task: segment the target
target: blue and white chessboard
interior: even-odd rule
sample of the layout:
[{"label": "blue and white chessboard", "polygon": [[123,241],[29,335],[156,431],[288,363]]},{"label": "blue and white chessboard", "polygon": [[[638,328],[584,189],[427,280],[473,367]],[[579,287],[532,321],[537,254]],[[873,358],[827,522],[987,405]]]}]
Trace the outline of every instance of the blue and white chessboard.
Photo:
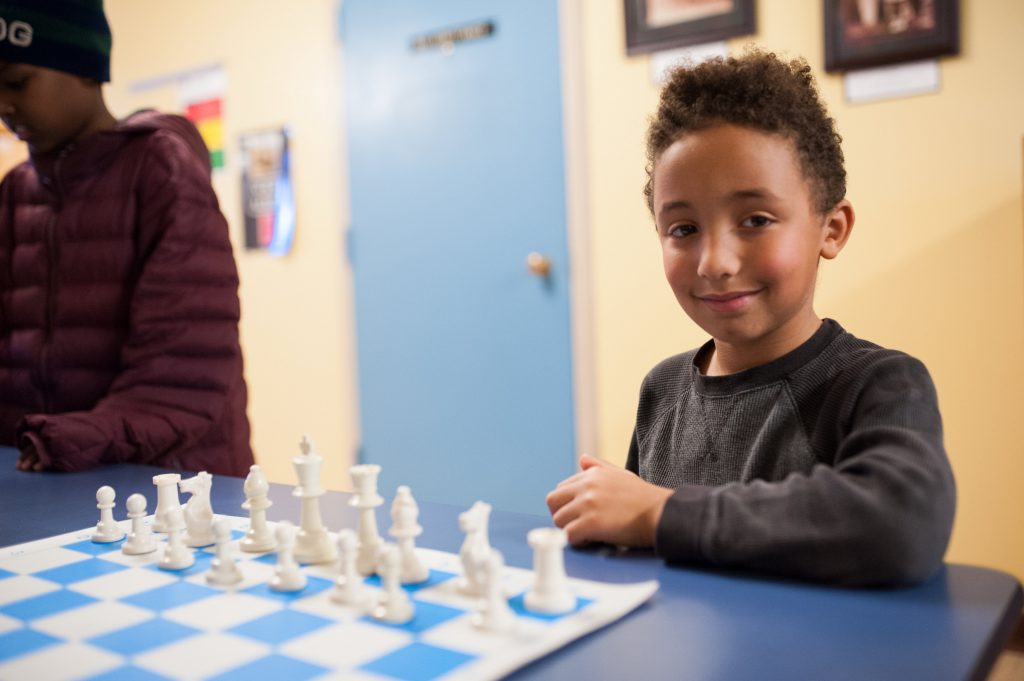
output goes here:
[{"label": "blue and white chessboard", "polygon": [[[277,594],[266,587],[276,560],[274,554],[246,554],[234,547],[246,579],[230,589],[207,585],[204,574],[212,558],[212,548],[197,550],[195,566],[173,573],[156,568],[164,547],[144,556],[125,556],[120,545],[92,543],[92,528],[0,550],[0,681],[155,679],[332,679],[433,681],[499,678],[585,634],[617,620],[647,600],[657,588],[656,581],[624,585],[569,579],[578,601],[575,611],[558,617],[527,613],[521,603],[533,579],[531,571],[506,567],[503,577],[510,604],[519,616],[513,633],[499,634],[480,631],[470,623],[477,602],[458,593],[454,585],[461,568],[458,555],[418,548],[431,573],[428,583],[407,587],[417,609],[413,621],[404,625],[387,624],[329,600],[337,567],[305,566],[309,585],[297,594]],[[236,545],[248,519],[229,517]],[[377,577],[365,580],[372,589],[380,588]]]}]

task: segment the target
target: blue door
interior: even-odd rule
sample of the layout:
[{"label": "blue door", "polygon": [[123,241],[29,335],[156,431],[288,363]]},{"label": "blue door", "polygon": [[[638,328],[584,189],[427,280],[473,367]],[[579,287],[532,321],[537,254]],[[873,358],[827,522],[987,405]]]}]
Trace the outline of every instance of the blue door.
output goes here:
[{"label": "blue door", "polygon": [[[341,27],[344,54],[351,211],[350,254],[355,280],[359,394],[362,432],[361,461],[383,465],[379,489],[389,497],[397,484],[409,484],[417,498],[463,505],[480,499],[506,510],[545,513],[544,495],[575,468],[565,186],[557,0],[344,0]],[[530,273],[525,262],[532,252],[551,262],[548,276]]]}]

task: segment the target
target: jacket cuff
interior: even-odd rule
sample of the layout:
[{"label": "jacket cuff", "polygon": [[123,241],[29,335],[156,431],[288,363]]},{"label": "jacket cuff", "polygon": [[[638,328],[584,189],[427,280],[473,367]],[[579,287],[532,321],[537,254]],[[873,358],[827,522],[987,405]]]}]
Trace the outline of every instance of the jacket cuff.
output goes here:
[{"label": "jacket cuff", "polygon": [[667,561],[674,562],[704,562],[704,557],[700,547],[702,530],[712,488],[698,485],[684,485],[676,490],[666,502],[656,529],[655,553]]},{"label": "jacket cuff", "polygon": [[47,469],[52,469],[52,459],[41,437],[35,432],[27,430],[23,427],[19,429],[20,433],[17,441],[19,450],[24,451],[30,446],[33,448],[40,462]]}]

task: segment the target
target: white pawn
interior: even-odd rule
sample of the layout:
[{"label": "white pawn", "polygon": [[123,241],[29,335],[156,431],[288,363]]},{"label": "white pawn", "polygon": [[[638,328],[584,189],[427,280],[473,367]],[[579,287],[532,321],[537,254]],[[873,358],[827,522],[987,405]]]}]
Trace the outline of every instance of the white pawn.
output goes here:
[{"label": "white pawn", "polygon": [[144,521],[146,514],[146,498],[141,494],[136,493],[128,497],[126,505],[128,511],[127,515],[131,522],[131,528],[126,541],[122,547],[122,552],[127,555],[137,555],[149,553],[155,551],[157,546],[150,528]]},{"label": "white pawn", "polygon": [[242,581],[243,576],[240,568],[231,554],[230,545],[230,528],[225,518],[218,518],[213,523],[212,529],[215,540],[215,556],[212,561],[210,570],[206,573],[206,581],[210,584],[220,586],[229,586]]},{"label": "white pawn", "polygon": [[250,471],[244,483],[244,492],[247,500],[242,504],[242,508],[250,512],[250,526],[240,544],[242,550],[248,552],[263,552],[273,550],[276,546],[274,535],[267,524],[266,511],[273,503],[268,499],[269,485],[259,466],[254,464],[250,467]]},{"label": "white pawn", "polygon": [[564,548],[568,542],[565,531],[558,528],[546,527],[532,530],[527,535],[528,543],[533,549],[533,563],[535,580],[532,589],[528,591],[524,599],[524,605],[529,611],[551,614],[558,614],[571,611],[576,605],[576,598],[569,588],[564,565]]},{"label": "white pawn", "polygon": [[381,559],[381,565],[377,568],[383,583],[384,591],[381,602],[374,611],[374,617],[379,620],[395,624],[403,624],[412,620],[415,610],[410,598],[400,584],[401,564],[401,556],[398,548],[394,546],[388,546],[382,550]]},{"label": "white pawn", "polygon": [[332,600],[338,604],[360,608],[365,607],[371,599],[371,594],[364,584],[361,576],[356,568],[357,552],[357,538],[354,531],[350,529],[343,529],[338,532],[337,543],[339,548],[341,569],[331,596]]},{"label": "white pawn", "polygon": [[278,548],[278,561],[272,578],[269,583],[269,588],[274,591],[283,592],[294,592],[302,590],[307,584],[307,577],[301,570],[294,557],[294,549],[296,537],[296,528],[290,521],[281,521],[276,527],[276,536]]},{"label": "white pawn", "polygon": [[397,487],[396,495],[391,508],[392,523],[389,534],[396,539],[401,558],[401,584],[418,584],[426,581],[429,576],[429,571],[420,560],[415,550],[415,538],[421,534],[423,529],[417,522],[419,510],[408,486]]},{"label": "white pawn", "polygon": [[195,561],[194,553],[184,542],[185,523],[182,509],[179,507],[170,509],[164,517],[167,524],[167,543],[159,564],[160,568],[166,570],[180,570],[193,566]]},{"label": "white pawn", "polygon": [[493,549],[482,567],[485,595],[481,602],[481,609],[473,616],[473,624],[483,630],[499,633],[508,631],[514,627],[516,618],[505,596],[501,580],[501,574],[505,564],[503,556],[498,550]]},{"label": "white pawn", "polygon": [[115,504],[115,490],[109,486],[102,486],[96,491],[97,507],[100,511],[100,519],[92,536],[92,541],[98,543],[109,543],[121,540],[125,535],[124,531],[114,519],[112,510]]}]

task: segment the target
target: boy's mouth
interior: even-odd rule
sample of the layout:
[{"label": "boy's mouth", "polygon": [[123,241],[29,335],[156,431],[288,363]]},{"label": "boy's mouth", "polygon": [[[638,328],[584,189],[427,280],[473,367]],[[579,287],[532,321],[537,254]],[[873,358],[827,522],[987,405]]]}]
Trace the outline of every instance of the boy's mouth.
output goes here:
[{"label": "boy's mouth", "polygon": [[714,312],[732,312],[740,310],[750,303],[754,296],[760,293],[761,289],[750,290],[712,294],[706,294],[695,296]]}]

